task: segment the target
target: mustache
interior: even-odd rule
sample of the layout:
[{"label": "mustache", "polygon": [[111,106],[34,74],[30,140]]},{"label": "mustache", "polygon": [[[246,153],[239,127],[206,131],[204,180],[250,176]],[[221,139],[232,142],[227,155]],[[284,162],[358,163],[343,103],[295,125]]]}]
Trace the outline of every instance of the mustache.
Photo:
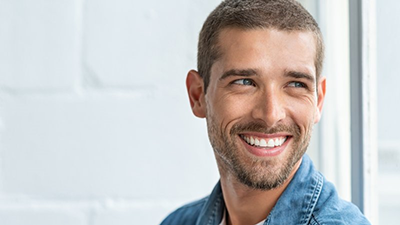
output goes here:
[{"label": "mustache", "polygon": [[273,127],[267,127],[264,123],[252,121],[252,122],[247,123],[243,124],[235,124],[232,128],[230,132],[231,135],[235,135],[239,133],[248,132],[255,132],[267,134],[272,134],[280,132],[284,132],[292,134],[294,136],[299,136],[301,132],[299,127],[296,125],[285,125],[283,124],[277,125]]}]

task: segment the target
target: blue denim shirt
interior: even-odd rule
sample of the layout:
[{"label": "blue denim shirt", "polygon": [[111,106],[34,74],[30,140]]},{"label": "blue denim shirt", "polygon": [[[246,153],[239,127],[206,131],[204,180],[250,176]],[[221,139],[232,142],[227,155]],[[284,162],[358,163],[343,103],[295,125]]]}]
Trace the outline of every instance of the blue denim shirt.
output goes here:
[{"label": "blue denim shirt", "polygon": [[[310,158],[304,154],[301,165],[290,183],[280,197],[265,221],[264,225],[273,225],[271,224],[286,225],[298,224],[323,225],[332,224],[365,225],[370,224],[357,207],[351,203],[340,199],[332,183],[326,181],[322,174],[315,170]],[[212,192],[208,197],[186,205],[178,209],[167,217],[160,225],[218,225],[221,221],[225,207],[220,183],[218,183]]]}]

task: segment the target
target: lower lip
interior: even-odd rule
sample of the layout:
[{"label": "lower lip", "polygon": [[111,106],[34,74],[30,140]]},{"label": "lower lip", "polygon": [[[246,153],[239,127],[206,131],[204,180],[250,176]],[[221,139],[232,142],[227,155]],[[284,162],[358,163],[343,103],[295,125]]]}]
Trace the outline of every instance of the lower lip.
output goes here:
[{"label": "lower lip", "polygon": [[282,153],[285,149],[288,143],[291,138],[289,136],[286,140],[283,144],[283,145],[272,148],[265,148],[252,146],[250,145],[245,141],[241,138],[239,137],[240,139],[244,144],[247,150],[252,154],[259,157],[272,157],[277,156]]}]

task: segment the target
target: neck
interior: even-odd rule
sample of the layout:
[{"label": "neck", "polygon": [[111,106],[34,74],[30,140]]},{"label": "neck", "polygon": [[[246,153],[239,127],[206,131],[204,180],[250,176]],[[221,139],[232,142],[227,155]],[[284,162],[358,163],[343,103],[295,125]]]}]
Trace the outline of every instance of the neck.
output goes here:
[{"label": "neck", "polygon": [[236,177],[220,166],[219,167],[221,178],[221,187],[227,211],[227,225],[243,225],[256,224],[263,220],[265,220],[275,205],[279,198],[290,182],[300,165],[301,161],[300,159],[296,164],[287,180],[280,186],[271,190],[257,190],[249,187],[239,182]]}]

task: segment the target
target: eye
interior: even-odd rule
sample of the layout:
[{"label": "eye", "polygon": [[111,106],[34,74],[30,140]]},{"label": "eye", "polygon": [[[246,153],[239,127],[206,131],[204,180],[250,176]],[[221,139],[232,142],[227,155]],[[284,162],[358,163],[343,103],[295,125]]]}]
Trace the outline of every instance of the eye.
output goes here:
[{"label": "eye", "polygon": [[251,86],[255,86],[255,83],[250,79],[239,79],[232,82],[234,84],[249,86],[249,85]]},{"label": "eye", "polygon": [[307,85],[305,83],[301,82],[293,81],[295,82],[291,82],[287,85],[290,87],[301,88],[307,88]]}]

